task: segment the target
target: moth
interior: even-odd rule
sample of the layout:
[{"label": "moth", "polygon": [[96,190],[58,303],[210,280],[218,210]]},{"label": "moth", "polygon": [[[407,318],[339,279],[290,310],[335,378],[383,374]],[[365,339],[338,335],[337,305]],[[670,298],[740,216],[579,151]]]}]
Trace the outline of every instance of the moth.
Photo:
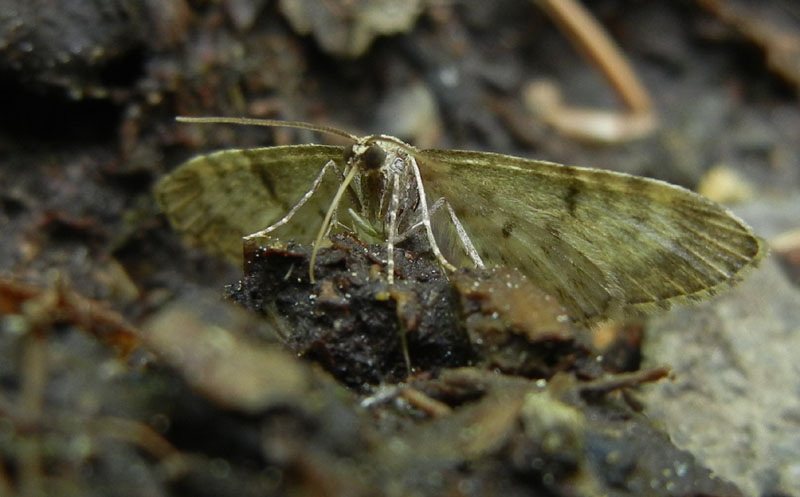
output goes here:
[{"label": "moth", "polygon": [[684,188],[661,181],[604,170],[577,167],[492,153],[451,150],[419,150],[390,135],[357,136],[334,128],[298,122],[214,117],[210,118],[177,118],[182,122],[243,124],[292,127],[336,135],[353,143],[349,146],[297,145],[225,150],[191,159],[163,178],[155,187],[156,200],[174,227],[191,241],[237,262],[242,258],[242,237],[278,236],[314,245],[309,277],[313,283],[314,261],[322,241],[332,230],[346,227],[366,240],[387,243],[387,279],[391,285],[394,275],[393,247],[412,236],[421,236],[442,267],[451,272],[461,265],[517,267],[540,288],[560,300],[573,320],[589,324],[668,308],[673,304],[704,299],[728,287],[765,255],[764,244],[745,223],[719,204]]}]

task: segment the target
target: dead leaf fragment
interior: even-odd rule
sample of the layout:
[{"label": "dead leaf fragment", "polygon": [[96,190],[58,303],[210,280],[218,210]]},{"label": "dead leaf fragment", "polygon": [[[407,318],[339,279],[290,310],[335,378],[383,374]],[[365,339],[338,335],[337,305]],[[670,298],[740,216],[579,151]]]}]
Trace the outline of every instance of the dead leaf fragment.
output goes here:
[{"label": "dead leaf fragment", "polygon": [[385,35],[409,31],[421,12],[421,2],[417,0],[331,0],[322,2],[318,0],[280,0],[280,9],[296,31],[302,34],[312,34],[323,50],[338,56],[356,58],[364,53],[376,36]]}]

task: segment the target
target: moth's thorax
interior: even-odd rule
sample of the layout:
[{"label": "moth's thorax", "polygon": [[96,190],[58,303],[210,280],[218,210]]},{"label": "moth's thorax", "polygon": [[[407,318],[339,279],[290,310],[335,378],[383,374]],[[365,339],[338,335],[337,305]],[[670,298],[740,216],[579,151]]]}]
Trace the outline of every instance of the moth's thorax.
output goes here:
[{"label": "moth's thorax", "polygon": [[[347,151],[346,158],[347,164],[357,167],[362,171],[384,170],[389,168],[391,173],[400,172],[403,168],[408,167],[407,161],[408,153],[415,151],[413,147],[400,141],[393,137],[381,135],[371,135],[360,139]],[[398,164],[398,160],[405,162],[405,164]]]},{"label": "moth's thorax", "polygon": [[[402,218],[406,218],[418,203],[418,191],[411,166],[409,152],[414,150],[412,146],[378,135],[373,135],[361,139],[351,147],[346,156],[347,168],[354,167],[359,170],[352,182],[351,189],[359,206],[360,216],[378,231],[382,231],[393,195],[397,196],[397,214]],[[398,191],[394,191],[396,185]]]}]

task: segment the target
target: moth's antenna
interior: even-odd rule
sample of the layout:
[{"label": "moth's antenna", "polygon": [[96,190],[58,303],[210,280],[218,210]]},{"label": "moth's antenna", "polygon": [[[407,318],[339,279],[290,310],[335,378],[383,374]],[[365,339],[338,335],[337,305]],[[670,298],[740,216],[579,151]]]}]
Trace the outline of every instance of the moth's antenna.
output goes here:
[{"label": "moth's antenna", "polygon": [[177,116],[175,121],[187,123],[224,124],[251,125],[270,127],[285,127],[302,129],[335,135],[346,138],[354,142],[358,141],[358,137],[339,129],[327,126],[301,122],[264,119],[227,117],[193,117]]},{"label": "moth's antenna", "polygon": [[359,169],[353,165],[350,170],[340,185],[330,205],[313,246],[309,269],[310,282],[314,284],[314,271],[316,256],[320,245],[332,218],[333,214],[336,210],[341,199],[348,186],[355,176]]}]

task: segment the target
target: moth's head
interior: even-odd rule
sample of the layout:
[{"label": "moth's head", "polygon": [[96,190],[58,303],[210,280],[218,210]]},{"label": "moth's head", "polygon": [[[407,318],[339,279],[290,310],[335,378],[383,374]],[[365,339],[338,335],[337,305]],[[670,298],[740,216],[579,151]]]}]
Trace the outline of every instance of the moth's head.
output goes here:
[{"label": "moth's head", "polygon": [[387,152],[377,143],[373,141],[359,141],[348,148],[345,154],[345,161],[350,164],[366,172],[379,170],[383,166],[386,161]]}]

